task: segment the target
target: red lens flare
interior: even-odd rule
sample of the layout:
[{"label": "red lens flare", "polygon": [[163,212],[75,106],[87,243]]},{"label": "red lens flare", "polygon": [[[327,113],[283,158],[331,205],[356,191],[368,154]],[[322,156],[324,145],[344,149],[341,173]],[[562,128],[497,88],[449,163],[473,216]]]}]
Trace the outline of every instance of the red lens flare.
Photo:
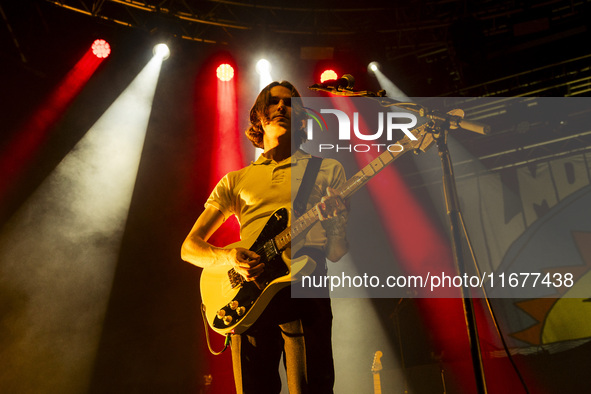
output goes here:
[{"label": "red lens flare", "polygon": [[334,80],[338,79],[338,75],[337,74],[334,70],[330,69],[323,71],[320,78],[321,83],[323,83],[326,81],[330,80]]},{"label": "red lens flare", "polygon": [[92,51],[95,56],[99,58],[104,58],[108,57],[111,52],[111,49],[109,43],[102,39],[98,39],[93,42],[92,47]]},{"label": "red lens flare", "polygon": [[216,69],[216,74],[219,80],[224,81],[224,82],[229,81],[233,78],[234,74],[234,70],[232,66],[228,64],[222,64]]}]

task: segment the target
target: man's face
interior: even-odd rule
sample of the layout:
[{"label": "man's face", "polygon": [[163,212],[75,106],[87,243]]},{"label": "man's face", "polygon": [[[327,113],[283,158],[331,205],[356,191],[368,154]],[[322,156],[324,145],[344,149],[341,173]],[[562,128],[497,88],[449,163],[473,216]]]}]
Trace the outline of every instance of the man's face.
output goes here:
[{"label": "man's face", "polygon": [[291,116],[292,112],[291,103],[291,90],[283,86],[274,86],[270,91],[270,102],[267,111],[269,121],[262,120],[262,125],[264,132],[266,138],[276,138],[284,134],[291,132]]}]

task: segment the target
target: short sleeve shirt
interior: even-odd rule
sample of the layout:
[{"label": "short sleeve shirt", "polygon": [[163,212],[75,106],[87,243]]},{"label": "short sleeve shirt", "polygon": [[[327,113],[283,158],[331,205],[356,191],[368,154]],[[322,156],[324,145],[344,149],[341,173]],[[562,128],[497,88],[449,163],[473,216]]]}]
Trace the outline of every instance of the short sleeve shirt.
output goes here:
[{"label": "short sleeve shirt", "polygon": [[[282,207],[290,209],[301,183],[310,154],[298,150],[291,157],[279,162],[260,156],[257,160],[241,170],[231,172],[224,176],[213,190],[205,205],[218,209],[226,219],[235,214],[240,224],[240,233],[241,239],[254,241],[273,212]],[[336,189],[346,181],[345,173],[341,164],[333,159],[323,159],[315,184],[308,201],[308,209],[312,208],[326,193],[326,188],[330,187]],[[327,240],[323,229],[318,222],[309,232],[305,244],[314,247],[322,249]]]}]

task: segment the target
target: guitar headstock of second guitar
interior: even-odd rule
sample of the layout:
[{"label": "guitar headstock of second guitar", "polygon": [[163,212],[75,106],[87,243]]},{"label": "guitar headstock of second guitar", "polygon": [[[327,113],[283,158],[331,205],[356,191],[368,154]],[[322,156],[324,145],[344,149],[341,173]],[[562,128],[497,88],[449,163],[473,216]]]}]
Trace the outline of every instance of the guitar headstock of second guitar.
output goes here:
[{"label": "guitar headstock of second guitar", "polygon": [[372,364],[371,370],[373,373],[377,373],[382,370],[382,366],[381,359],[382,355],[383,355],[381,351],[376,351],[374,355],[374,358]]}]

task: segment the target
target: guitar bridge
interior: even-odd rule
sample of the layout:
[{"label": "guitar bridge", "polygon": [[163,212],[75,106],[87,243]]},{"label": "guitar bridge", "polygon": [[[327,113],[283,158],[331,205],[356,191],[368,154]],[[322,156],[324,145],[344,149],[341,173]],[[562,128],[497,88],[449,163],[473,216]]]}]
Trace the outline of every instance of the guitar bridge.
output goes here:
[{"label": "guitar bridge", "polygon": [[233,289],[240,286],[244,283],[244,278],[239,274],[238,274],[233,268],[228,271],[228,276],[232,289]]}]

